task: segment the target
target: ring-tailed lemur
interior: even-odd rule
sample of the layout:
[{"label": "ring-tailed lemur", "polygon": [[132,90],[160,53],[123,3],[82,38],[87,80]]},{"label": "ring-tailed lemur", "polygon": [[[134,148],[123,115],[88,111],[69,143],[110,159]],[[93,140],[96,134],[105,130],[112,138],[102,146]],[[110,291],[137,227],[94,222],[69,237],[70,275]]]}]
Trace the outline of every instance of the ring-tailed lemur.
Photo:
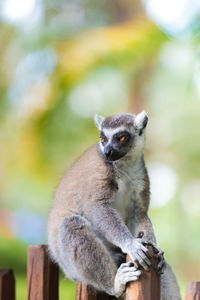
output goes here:
[{"label": "ring-tailed lemur", "polygon": [[[149,180],[143,157],[143,152],[145,141],[145,128],[149,119],[144,111],[137,115],[131,114],[117,114],[106,118],[96,115],[95,123],[100,132],[100,141],[85,152],[64,176],[56,191],[48,222],[48,241],[50,252],[53,258],[60,265],[67,277],[84,282],[117,297],[123,294],[127,282],[137,280],[141,274],[140,265],[147,271],[151,264],[145,242],[150,242],[156,246],[156,241],[151,222],[147,214],[149,203]],[[158,249],[158,272],[163,271],[161,278],[161,288],[162,300],[181,300],[176,278],[169,265],[165,263],[162,250]],[[125,254],[129,254],[135,265],[125,262]]]}]

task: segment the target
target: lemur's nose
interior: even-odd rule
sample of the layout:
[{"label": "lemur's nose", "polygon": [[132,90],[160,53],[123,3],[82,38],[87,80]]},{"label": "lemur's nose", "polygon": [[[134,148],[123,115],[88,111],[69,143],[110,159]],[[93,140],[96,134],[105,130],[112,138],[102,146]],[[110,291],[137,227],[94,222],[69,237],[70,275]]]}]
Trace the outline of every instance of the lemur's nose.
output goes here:
[{"label": "lemur's nose", "polygon": [[110,157],[111,156],[113,152],[113,148],[110,146],[108,146],[104,148],[104,154],[107,156],[105,157]]}]

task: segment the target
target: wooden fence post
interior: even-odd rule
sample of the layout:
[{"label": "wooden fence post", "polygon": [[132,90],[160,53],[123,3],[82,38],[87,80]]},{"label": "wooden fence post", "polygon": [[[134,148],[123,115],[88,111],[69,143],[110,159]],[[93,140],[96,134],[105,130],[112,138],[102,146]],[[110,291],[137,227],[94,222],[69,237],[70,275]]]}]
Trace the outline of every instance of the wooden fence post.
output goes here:
[{"label": "wooden fence post", "polygon": [[76,296],[75,300],[113,300],[118,298],[111,296],[103,292],[96,291],[94,288],[88,285],[85,285],[78,281],[76,284]]},{"label": "wooden fence post", "polygon": [[200,300],[200,282],[188,282],[187,288],[186,291],[185,300]]},{"label": "wooden fence post", "polygon": [[76,296],[75,300],[96,300],[96,292],[97,294],[96,290],[91,287],[87,285],[85,285],[78,281],[76,284]]},{"label": "wooden fence post", "polygon": [[15,300],[15,281],[13,271],[10,269],[1,269],[0,272],[0,300]]},{"label": "wooden fence post", "polygon": [[[148,246],[149,251],[152,255],[152,259],[151,260],[152,264],[151,268],[149,272],[143,270],[143,273],[138,281],[132,282],[131,282],[127,285],[126,294],[126,300],[160,300],[160,277],[157,273],[155,269],[156,263],[157,265],[157,261],[153,256],[154,252],[152,247]],[[131,261],[129,257],[127,257],[127,261]]]},{"label": "wooden fence post", "polygon": [[58,300],[58,269],[57,265],[52,262],[48,254],[47,250],[47,246],[43,245],[35,245],[29,247],[28,251],[27,272],[27,286],[28,300]]}]

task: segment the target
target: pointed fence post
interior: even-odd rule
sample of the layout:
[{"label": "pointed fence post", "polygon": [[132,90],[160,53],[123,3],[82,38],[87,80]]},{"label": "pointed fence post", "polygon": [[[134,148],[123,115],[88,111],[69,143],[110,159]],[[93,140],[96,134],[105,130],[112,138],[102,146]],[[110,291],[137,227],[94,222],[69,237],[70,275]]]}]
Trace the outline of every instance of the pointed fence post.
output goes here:
[{"label": "pointed fence post", "polygon": [[52,262],[48,254],[47,247],[46,245],[35,245],[29,247],[28,251],[27,272],[27,286],[28,300],[58,300],[58,266]]},{"label": "pointed fence post", "polygon": [[13,271],[10,269],[0,269],[0,300],[15,300],[15,281]]},{"label": "pointed fence post", "polygon": [[[153,257],[154,253],[152,246],[147,246],[152,257],[151,262],[153,263],[149,272],[143,270],[143,274],[141,276],[138,281],[132,282],[131,282],[127,285],[126,292],[126,300],[160,300],[160,277],[157,273],[155,269],[156,263],[157,265],[157,260]],[[130,257],[127,256],[127,261],[131,261]]]},{"label": "pointed fence post", "polygon": [[188,282],[188,283],[185,296],[185,300],[200,300],[200,282]]}]

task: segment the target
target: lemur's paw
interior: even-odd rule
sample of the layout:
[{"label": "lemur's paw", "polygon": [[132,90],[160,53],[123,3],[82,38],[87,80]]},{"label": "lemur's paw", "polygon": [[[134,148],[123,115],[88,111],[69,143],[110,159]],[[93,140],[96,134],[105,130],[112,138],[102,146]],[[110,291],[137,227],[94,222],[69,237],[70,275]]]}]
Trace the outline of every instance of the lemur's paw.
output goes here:
[{"label": "lemur's paw", "polygon": [[156,267],[156,269],[158,273],[159,274],[163,274],[164,268],[165,270],[166,263],[164,257],[164,252],[153,243],[151,242],[149,242],[147,243],[153,247],[155,252],[154,257],[158,259],[158,263]]},{"label": "lemur's paw", "polygon": [[156,258],[158,258],[158,262],[159,261],[157,266],[157,270],[159,274],[163,274],[166,264],[164,257],[164,253],[160,248],[156,248],[157,252],[158,251],[155,255]]},{"label": "lemur's paw", "polygon": [[117,271],[115,278],[114,287],[114,294],[117,298],[118,297],[123,294],[123,293],[125,290],[126,284],[131,281],[135,281],[139,279],[139,276],[143,273],[135,267],[134,267],[133,263],[129,262],[127,263],[125,263],[121,264]]},{"label": "lemur's paw", "polygon": [[140,238],[137,238],[133,239],[131,244],[129,247],[129,251],[127,252],[129,255],[132,261],[137,268],[140,266],[141,266],[145,269],[143,270],[149,271],[150,269],[151,264],[149,251],[148,250],[145,246],[148,244],[147,242]]}]

